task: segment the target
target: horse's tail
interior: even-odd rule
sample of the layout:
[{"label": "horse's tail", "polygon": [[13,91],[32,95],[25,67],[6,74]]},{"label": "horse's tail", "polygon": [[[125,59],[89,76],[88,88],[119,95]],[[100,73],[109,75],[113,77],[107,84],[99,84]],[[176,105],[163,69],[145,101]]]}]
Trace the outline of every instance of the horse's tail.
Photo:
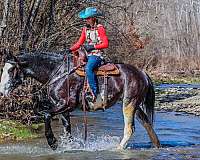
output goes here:
[{"label": "horse's tail", "polygon": [[154,119],[154,115],[155,99],[155,93],[153,83],[151,79],[148,75],[148,74],[145,73],[147,81],[148,81],[148,87],[147,92],[145,97],[144,102],[143,108],[146,113],[151,124],[152,125],[153,125]]}]

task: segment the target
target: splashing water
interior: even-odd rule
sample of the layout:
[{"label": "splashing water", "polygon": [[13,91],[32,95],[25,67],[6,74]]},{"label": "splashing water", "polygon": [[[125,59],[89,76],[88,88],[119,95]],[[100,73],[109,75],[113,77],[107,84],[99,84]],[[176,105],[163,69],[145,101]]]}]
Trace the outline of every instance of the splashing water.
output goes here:
[{"label": "splashing water", "polygon": [[116,136],[111,136],[107,134],[105,134],[98,136],[94,134],[89,134],[86,143],[84,140],[84,136],[81,131],[77,127],[74,138],[69,136],[69,135],[64,134],[60,136],[59,141],[59,145],[58,150],[59,152],[63,152],[71,150],[75,150],[92,151],[96,151],[111,150],[115,150],[120,141],[120,137]]},{"label": "splashing water", "polygon": [[77,127],[76,132],[74,137],[70,137],[69,135],[63,133],[63,134],[59,136],[59,140],[58,141],[59,145],[57,151],[52,151],[47,145],[45,141],[32,144],[27,143],[11,144],[0,146],[0,150],[1,154],[8,155],[30,155],[34,156],[38,155],[42,156],[43,155],[51,155],[57,153],[64,153],[70,151],[102,151],[107,150],[111,151],[115,150],[117,145],[120,141],[120,137],[107,135],[108,134],[104,134],[100,136],[96,136],[95,134],[89,134],[86,143],[84,140],[84,136],[80,131]]}]

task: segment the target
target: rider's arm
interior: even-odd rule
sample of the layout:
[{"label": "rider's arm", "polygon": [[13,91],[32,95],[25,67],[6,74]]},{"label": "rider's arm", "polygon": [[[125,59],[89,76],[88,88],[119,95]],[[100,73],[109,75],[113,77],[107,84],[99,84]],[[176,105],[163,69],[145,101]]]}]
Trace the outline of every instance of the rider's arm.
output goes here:
[{"label": "rider's arm", "polygon": [[82,46],[85,41],[86,37],[85,28],[83,28],[82,31],[81,35],[79,39],[70,49],[71,51],[75,51],[80,48],[81,44]]},{"label": "rider's arm", "polygon": [[108,40],[105,29],[101,24],[98,28],[98,32],[101,42],[100,44],[96,44],[94,47],[96,48],[94,49],[101,49],[108,48]]}]

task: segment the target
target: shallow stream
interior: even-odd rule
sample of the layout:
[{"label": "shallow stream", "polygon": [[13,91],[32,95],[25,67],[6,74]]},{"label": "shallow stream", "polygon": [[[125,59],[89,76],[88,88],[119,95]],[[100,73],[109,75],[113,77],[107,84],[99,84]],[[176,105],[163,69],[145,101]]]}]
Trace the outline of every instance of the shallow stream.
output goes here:
[{"label": "shallow stream", "polygon": [[195,116],[182,113],[168,112],[156,112],[155,125],[155,129],[162,145],[161,149],[152,148],[151,143],[146,132],[143,128],[137,121],[135,134],[129,142],[126,150],[122,151],[116,150],[116,146],[120,141],[123,131],[123,121],[121,109],[121,105],[118,104],[109,109],[104,112],[100,111],[91,113],[88,114],[88,139],[86,143],[84,143],[82,132],[84,134],[82,112],[78,111],[73,112],[72,117],[73,131],[72,131],[74,139],[72,142],[68,142],[66,136],[62,135],[62,128],[59,121],[53,121],[54,131],[59,138],[59,147],[56,151],[52,151],[48,146],[42,132],[42,138],[27,142],[11,144],[4,144],[0,145],[0,160],[51,160],[94,159],[135,159],[139,160],[156,159],[154,160],[175,159],[179,160],[186,159],[200,159],[200,117]]}]

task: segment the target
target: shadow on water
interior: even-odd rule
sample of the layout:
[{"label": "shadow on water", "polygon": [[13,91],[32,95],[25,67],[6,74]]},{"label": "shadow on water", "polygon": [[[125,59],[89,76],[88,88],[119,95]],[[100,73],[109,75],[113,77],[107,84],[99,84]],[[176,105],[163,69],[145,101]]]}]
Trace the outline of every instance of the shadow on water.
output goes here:
[{"label": "shadow on water", "polygon": [[55,133],[59,136],[59,147],[57,151],[52,151],[48,146],[43,135],[43,138],[24,143],[8,144],[4,144],[0,145],[0,160],[26,160],[24,159],[33,160],[51,160],[84,159],[138,159],[142,160],[151,159],[191,159],[195,158],[200,159],[200,117],[180,113],[168,112],[156,112],[156,118],[154,127],[162,145],[162,149],[156,149],[152,148],[152,145],[146,132],[136,120],[135,134],[129,142],[128,145],[127,150],[123,151],[116,150],[117,143],[119,143],[123,133],[123,121],[121,109],[121,105],[117,104],[105,112],[100,111],[88,114],[88,139],[86,143],[84,143],[84,138],[83,117],[83,113],[79,111],[74,111],[72,118],[72,124],[73,141],[68,140],[67,136],[61,134],[61,126],[57,120],[53,124]]}]

